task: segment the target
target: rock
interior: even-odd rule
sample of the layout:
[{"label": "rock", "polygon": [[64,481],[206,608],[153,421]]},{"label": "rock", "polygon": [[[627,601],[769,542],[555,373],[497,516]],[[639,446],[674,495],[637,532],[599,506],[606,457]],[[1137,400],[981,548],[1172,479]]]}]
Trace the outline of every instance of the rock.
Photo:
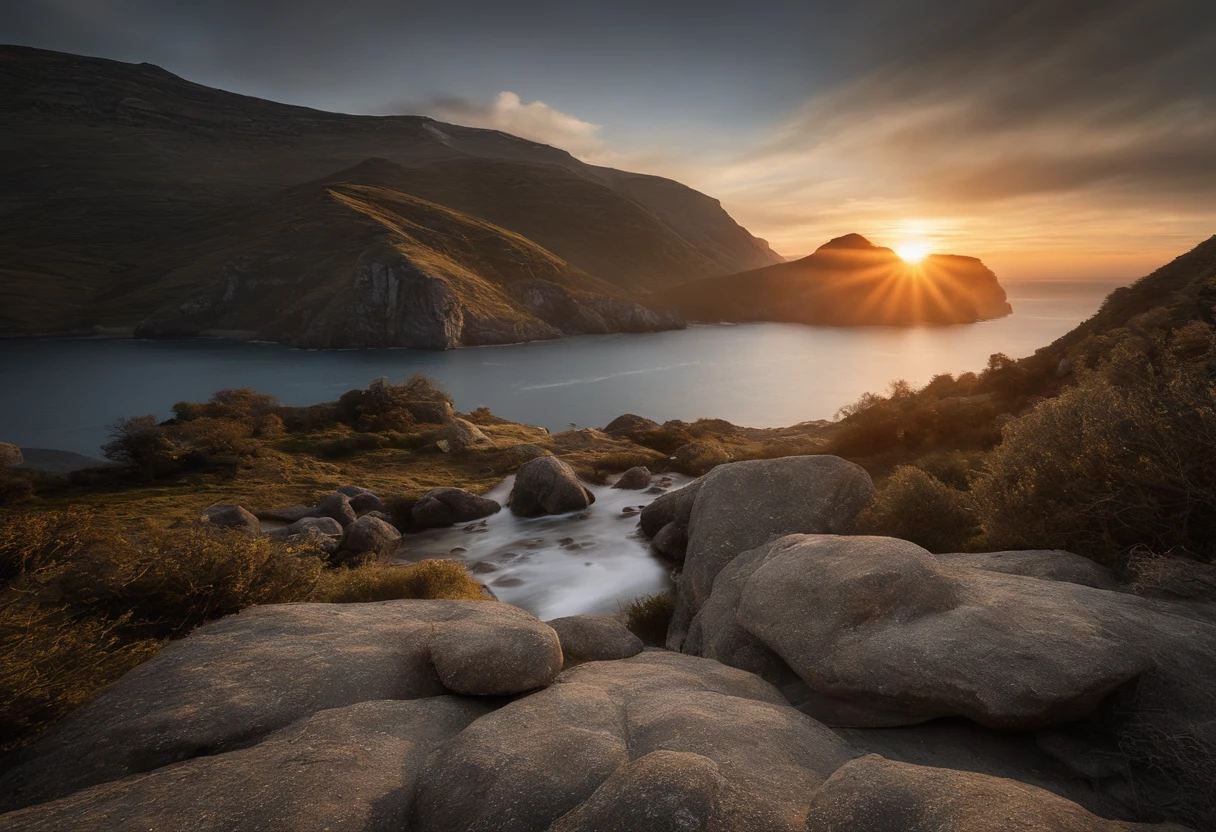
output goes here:
[{"label": "rock", "polygon": [[1200,563],[1189,559],[1163,556],[1151,557],[1134,559],[1132,566],[1136,574],[1136,590],[1146,594],[1189,601],[1216,603],[1216,565]]},{"label": "rock", "polygon": [[649,487],[652,477],[649,469],[643,466],[638,466],[629,469],[622,474],[620,478],[611,486],[616,489],[635,490],[640,490]]},{"label": "rock", "polygon": [[508,499],[508,505],[517,516],[536,516],[546,514],[559,514],[583,509],[595,502],[595,496],[584,487],[571,467],[557,457],[545,456],[529,461],[520,467]]},{"label": "rock", "polygon": [[314,517],[315,507],[300,505],[293,505],[267,510],[260,510],[253,513],[260,520],[265,520],[292,523],[305,518]]},{"label": "rock", "polygon": [[487,446],[491,444],[489,438],[475,425],[461,418],[452,417],[445,424],[443,432],[443,440],[447,442],[447,451],[456,452],[478,446]]},{"label": "rock", "polygon": [[687,474],[695,476],[703,475],[716,466],[726,463],[731,460],[731,456],[721,444],[713,440],[697,440],[679,447],[671,457],[672,462],[677,469]]},{"label": "rock", "polygon": [[640,522],[643,533],[650,537],[657,535],[662,528],[674,522],[687,528],[691,515],[694,501],[703,483],[703,479],[697,479],[680,489],[668,492],[654,500],[643,509]]},{"label": "rock", "polygon": [[328,554],[336,553],[342,545],[343,531],[341,524],[329,517],[319,518],[309,517],[297,521],[286,527],[266,532],[266,537],[287,543],[316,545]]},{"label": "rock", "polygon": [[1057,378],[1064,378],[1070,375],[1074,372],[1075,365],[1073,360],[1069,358],[1063,358],[1057,363],[1056,374],[1055,372]]},{"label": "rock", "polygon": [[649,419],[632,414],[624,414],[615,418],[602,431],[610,436],[627,438],[659,427],[659,423]]},{"label": "rock", "polygon": [[260,524],[257,517],[241,506],[232,504],[214,504],[203,510],[201,517],[204,521],[218,528],[235,529],[242,531],[252,536],[260,535]]},{"label": "rock", "polygon": [[321,500],[308,516],[315,517],[329,517],[335,519],[344,527],[349,525],[357,519],[356,514],[350,503],[350,499],[346,495],[339,493],[334,493]]},{"label": "rock", "polygon": [[60,799],[0,817],[0,828],[10,832],[53,832],[70,829],[80,832],[142,832],[163,829],[221,832],[250,829],[301,832],[320,829],[355,832],[404,828],[416,779],[430,751],[491,708],[467,697],[436,696],[408,701],[376,700],[322,711],[271,734],[252,747],[199,757],[115,782],[96,785]]},{"label": "rock", "polygon": [[24,455],[20,447],[10,443],[0,442],[0,467],[15,467],[21,465],[24,461]]},{"label": "rock", "polygon": [[385,508],[383,501],[376,494],[369,492],[355,495],[349,498],[350,507],[355,511],[356,515],[362,516],[374,512],[383,512]]},{"label": "rock", "polygon": [[1016,781],[979,774],[919,766],[890,761],[876,755],[868,755],[843,765],[814,796],[806,819],[805,832],[919,832],[923,830],[956,830],[970,832],[1125,832],[1132,830],[1167,830],[1162,826],[1111,821],[1095,816],[1078,805],[1052,793]]},{"label": "rock", "polygon": [[654,537],[651,542],[654,549],[663,556],[677,562],[682,562],[685,556],[687,544],[687,526],[676,522],[672,522],[663,527]]},{"label": "rock", "polygon": [[[813,791],[855,753],[829,730],[787,706],[777,692],[757,677],[716,663],[659,651],[647,651],[625,660],[586,663],[564,672],[554,686],[512,702],[475,722],[433,753],[420,779],[408,828],[422,832],[623,829],[694,829],[799,830]],[[690,826],[683,810],[691,805],[709,819],[703,827]],[[646,824],[610,826],[613,818],[635,818],[649,810]],[[721,806],[704,799],[719,790],[729,799]],[[747,818],[743,825],[728,826],[728,818]],[[665,794],[661,801],[646,803],[648,795]],[[646,775],[663,773],[657,782]]]},{"label": "rock", "polygon": [[[352,498],[361,494],[371,494],[375,493],[363,487],[352,485],[346,485],[338,487],[335,493],[343,494],[349,498]],[[373,384],[383,381],[383,379],[377,379]]]},{"label": "rock", "polygon": [[438,424],[443,424],[453,417],[454,413],[451,403],[446,401],[410,401],[405,404],[404,408],[416,422]]},{"label": "rock", "polygon": [[938,560],[954,565],[963,565],[985,570],[1072,583],[1107,590],[1117,590],[1122,586],[1113,572],[1089,559],[1063,550],[1023,550],[980,553],[957,553],[937,555]]},{"label": "rock", "polygon": [[423,495],[414,505],[411,510],[411,516],[414,528],[418,530],[449,526],[459,523],[473,521],[497,513],[502,507],[495,501],[458,488],[435,488]]},{"label": "rock", "polygon": [[556,631],[561,642],[563,654],[568,663],[624,659],[639,654],[644,648],[643,642],[615,618],[604,616],[574,615],[545,622]]},{"label": "rock", "polygon": [[[677,587],[677,602],[667,645],[678,650],[693,616],[707,597],[719,570],[738,554],[776,537],[792,533],[841,534],[847,531],[854,516],[873,499],[874,487],[868,474],[862,467],[834,456],[823,455],[747,461],[721,466],[700,479],[689,516],[685,566]],[[672,504],[673,520],[675,509],[683,509],[683,504]],[[644,531],[646,527],[646,512],[642,512]]]},{"label": "rock", "polygon": [[491,601],[405,600],[354,604],[303,603],[257,606],[205,626],[168,646],[73,713],[19,755],[0,780],[0,812],[56,798],[82,788],[149,771],[177,762],[246,746],[275,731],[319,711],[374,700],[408,700],[459,692],[520,693],[550,682],[560,669],[561,655],[556,633],[521,609]]},{"label": "rock", "polygon": [[401,533],[392,525],[376,517],[364,516],[351,523],[345,530],[340,549],[355,554],[381,553],[388,555],[395,549],[401,538]]},{"label": "rock", "polygon": [[1080,585],[945,564],[914,544],[891,538],[793,534],[740,555],[720,571],[684,642],[684,650],[756,672],[778,685],[796,707],[830,724],[865,727],[910,724],[952,714],[997,728],[1035,728],[1090,716],[1107,695],[1139,678],[1138,691],[1150,690],[1153,678],[1175,678],[1173,706],[1157,694],[1153,708],[1202,710],[1201,669],[1216,661],[1216,625],[1178,617],[1137,597]]}]

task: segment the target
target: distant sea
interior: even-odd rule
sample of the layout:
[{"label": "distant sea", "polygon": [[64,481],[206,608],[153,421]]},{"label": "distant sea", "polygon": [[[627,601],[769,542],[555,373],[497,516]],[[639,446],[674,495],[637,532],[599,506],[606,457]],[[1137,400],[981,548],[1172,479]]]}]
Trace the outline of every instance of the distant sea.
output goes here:
[{"label": "distant sea", "polygon": [[484,405],[500,416],[561,431],[571,425],[599,427],[626,411],[657,420],[715,417],[746,426],[770,427],[829,417],[867,391],[881,392],[896,378],[920,385],[939,372],[980,371],[996,351],[1022,358],[1054,340],[1094,313],[1116,283],[1073,283],[1042,281],[1007,285],[1014,314],[1000,320],[944,327],[891,328],[887,327],[841,328],[778,324],[695,326],[683,331],[635,335],[586,336],[549,342],[437,352],[407,350],[302,351],[279,345],[198,340],[173,341],[24,339],[0,341],[0,440],[25,447],[58,449],[96,456],[112,422],[122,417],[148,414],[167,419],[175,401],[205,399],[218,389],[251,386],[296,406],[326,401],[382,375],[396,381],[420,370],[439,379],[463,412]]}]

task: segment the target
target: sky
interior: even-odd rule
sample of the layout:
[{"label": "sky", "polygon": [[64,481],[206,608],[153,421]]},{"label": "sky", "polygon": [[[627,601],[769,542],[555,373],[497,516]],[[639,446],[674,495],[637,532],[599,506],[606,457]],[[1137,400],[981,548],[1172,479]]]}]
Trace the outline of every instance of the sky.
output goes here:
[{"label": "sky", "polygon": [[472,126],[492,127],[564,148],[586,161],[672,177],[719,199],[736,219],[787,257],[805,255],[829,238],[853,231],[897,248],[923,239],[935,251],[979,256],[1005,279],[1126,279],[1144,274],[1216,233],[1216,0],[855,0],[851,2],[601,0],[448,0],[444,3],[382,0],[41,0],[0,4],[0,41],[157,65],[199,83],[270,99],[348,113],[425,115]]}]

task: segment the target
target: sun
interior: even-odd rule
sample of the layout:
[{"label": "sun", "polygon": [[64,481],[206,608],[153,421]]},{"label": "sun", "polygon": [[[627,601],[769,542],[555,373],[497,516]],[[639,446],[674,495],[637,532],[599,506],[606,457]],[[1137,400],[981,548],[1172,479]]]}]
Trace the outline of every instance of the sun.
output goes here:
[{"label": "sun", "polygon": [[923,240],[912,240],[902,244],[895,249],[897,254],[906,262],[911,264],[915,264],[923,261],[930,252],[929,244]]}]

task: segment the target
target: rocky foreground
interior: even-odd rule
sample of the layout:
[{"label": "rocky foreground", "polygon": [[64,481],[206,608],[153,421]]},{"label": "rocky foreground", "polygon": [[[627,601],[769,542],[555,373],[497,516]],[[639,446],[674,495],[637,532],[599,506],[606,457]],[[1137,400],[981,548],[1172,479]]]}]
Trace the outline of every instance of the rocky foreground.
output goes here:
[{"label": "rocky foreground", "polygon": [[[265,605],[208,625],[163,650],[20,754],[0,780],[0,830],[669,830],[832,830],[839,832],[1180,829],[1133,819],[1179,820],[1183,798],[1167,782],[1130,778],[1109,727],[1113,718],[1149,737],[1209,737],[1214,731],[1210,676],[1216,663],[1216,616],[1209,603],[1137,597],[1095,563],[1061,551],[935,555],[902,540],[844,534],[874,490],[865,470],[834,456],[811,456],[722,464],[689,486],[660,496],[641,513],[641,526],[659,552],[683,565],[666,649],[647,648],[615,619],[578,616],[546,622],[494,600]],[[520,513],[558,513],[586,503],[586,489],[552,456],[525,462],[509,505]],[[423,517],[457,514],[468,500],[444,491],[420,506]],[[353,492],[333,501],[345,539],[358,522],[345,509],[371,499]]]}]

